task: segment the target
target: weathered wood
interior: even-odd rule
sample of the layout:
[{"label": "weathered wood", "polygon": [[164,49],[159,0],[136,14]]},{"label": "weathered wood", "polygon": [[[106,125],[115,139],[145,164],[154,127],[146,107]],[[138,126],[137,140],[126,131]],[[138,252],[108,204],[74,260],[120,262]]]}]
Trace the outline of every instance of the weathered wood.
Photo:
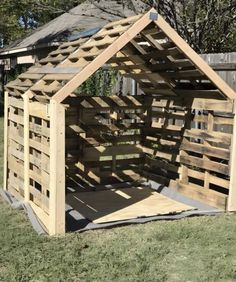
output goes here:
[{"label": "weathered wood", "polygon": [[29,171],[29,98],[27,95],[23,95],[24,103],[24,198],[27,203],[30,199],[29,184],[30,186]]},{"label": "weathered wood", "polygon": [[218,87],[218,89],[222,91],[222,94],[231,99],[235,99],[236,95],[235,91],[230,88],[226,83],[226,82],[222,80],[220,76],[218,76],[204,60],[185,42],[178,34],[162,17],[163,16],[158,15],[158,18],[156,22],[155,20],[156,25],[163,31],[163,33],[167,35],[185,55],[196,67],[212,81],[212,83]]},{"label": "weathered wood", "polygon": [[227,196],[223,194],[213,190],[209,189],[204,189],[203,187],[193,184],[186,185],[186,184],[179,183],[177,190],[187,196],[193,199],[199,200],[211,206],[219,208],[225,210],[226,206]]},{"label": "weathered wood", "polygon": [[153,107],[166,107],[176,109],[193,108],[191,109],[206,110],[217,111],[225,113],[233,113],[233,102],[229,100],[227,101],[223,101],[216,99],[208,99],[194,98],[190,98],[186,97],[181,99],[179,96],[178,98],[174,99],[164,99],[154,100],[152,104]]},{"label": "weathered wood", "polygon": [[200,154],[214,157],[219,158],[226,160],[229,160],[230,156],[230,151],[227,149],[219,148],[212,146],[200,144],[195,143],[184,140],[182,143],[180,148],[183,150]]},{"label": "weathered wood", "polygon": [[10,170],[11,170],[18,175],[22,176],[23,178],[24,172],[24,167],[23,162],[21,162],[16,158],[12,156],[9,156],[8,154],[8,165]]},{"label": "weathered wood", "polygon": [[[229,211],[236,211],[236,116],[234,116],[234,126],[232,138],[232,142],[230,150],[231,154],[230,161],[230,182],[229,193],[227,209]],[[236,109],[236,102],[235,104],[235,111]]]},{"label": "weathered wood", "polygon": [[50,103],[50,182],[49,215],[49,235],[62,234],[65,232],[65,109],[63,106],[52,100]]},{"label": "weathered wood", "polygon": [[231,142],[231,134],[220,132],[213,131],[209,131],[209,132],[204,130],[192,128],[193,129],[188,130],[188,129],[184,131],[184,137],[190,137],[198,139],[200,139],[216,143],[221,144],[226,146],[230,146]]},{"label": "weathered wood", "polygon": [[[212,184],[217,185],[215,186],[221,187],[227,189],[229,189],[229,180],[225,179],[221,178],[223,177],[218,177],[211,174],[209,176],[209,183]],[[189,177],[195,178],[195,179],[204,181],[205,175],[205,173],[188,168],[188,169],[187,173]]]},{"label": "weathered wood", "polygon": [[24,107],[24,103],[21,98],[17,98],[9,96],[8,99],[9,103],[8,101],[9,106],[14,106],[12,107],[23,109]]},{"label": "weathered wood", "polygon": [[236,70],[236,54],[235,52],[231,52],[229,53],[224,53],[206,54],[202,54],[201,57],[218,73],[221,77],[232,89],[236,90],[236,82],[234,78],[235,78]]},{"label": "weathered wood", "polygon": [[50,230],[48,228],[50,221],[50,216],[38,206],[34,203],[35,202],[30,201],[30,204],[33,210],[37,216],[44,226],[47,231],[50,232]]},{"label": "weathered wood", "polygon": [[47,120],[49,120],[48,111],[48,105],[44,105],[38,102],[30,102],[29,105],[29,115],[33,116]]},{"label": "weathered wood", "polygon": [[98,56],[88,65],[84,68],[71,80],[53,96],[53,99],[58,102],[62,102],[66,98],[89,77],[100,67],[104,64],[114,55],[128,43],[133,38],[148,25],[151,21],[149,17],[150,13],[150,11],[138,20],[125,32],[116,40],[106,48],[107,49]]},{"label": "weathered wood", "polygon": [[191,156],[180,156],[180,162],[184,164],[201,168],[208,170],[217,172],[225,175],[229,175],[229,170],[228,165],[226,165],[209,160],[199,158]]}]

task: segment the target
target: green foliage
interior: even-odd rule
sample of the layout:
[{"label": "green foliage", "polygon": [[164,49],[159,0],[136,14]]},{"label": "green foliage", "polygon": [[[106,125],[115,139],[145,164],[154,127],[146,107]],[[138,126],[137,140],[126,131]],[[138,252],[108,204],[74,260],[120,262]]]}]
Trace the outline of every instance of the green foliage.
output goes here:
[{"label": "green foliage", "polygon": [[182,37],[186,39],[191,46],[199,53],[229,52],[236,51],[236,0],[161,0],[157,1],[151,0],[144,1],[147,9],[154,6],[178,32]]},{"label": "green foliage", "polygon": [[[137,5],[136,1],[132,0],[116,0],[122,5],[123,3],[123,9],[131,9],[136,13],[141,13],[153,6],[164,16],[167,20],[188,42],[198,53],[221,52],[236,51],[236,0],[152,0],[143,0],[143,5]],[[1,0],[0,11],[0,39],[2,36],[5,45],[21,37],[31,30],[47,22],[83,2],[85,0]],[[101,6],[101,11],[122,17],[124,16],[121,12],[120,14],[111,7],[105,7],[99,0],[95,3],[98,8]],[[94,1],[90,3],[95,5]]]},{"label": "green foliage", "polygon": [[77,89],[76,94],[80,95],[97,96],[109,96],[112,92],[112,90],[115,84],[117,76],[117,71],[116,71],[112,69],[103,70],[105,69],[100,69],[87,80]]},{"label": "green foliage", "polygon": [[202,53],[221,52],[229,52],[235,50],[236,42],[236,0],[199,0],[195,0],[191,5],[191,1],[181,7],[179,12],[182,20],[182,24],[179,28],[180,32],[185,36],[189,43],[193,46],[195,50]]},{"label": "green foliage", "polygon": [[4,45],[8,44],[15,40],[20,38],[25,35],[30,31],[41,25],[46,23],[63,13],[76,6],[82,1],[74,0],[1,0],[0,11],[0,36],[4,41]]}]

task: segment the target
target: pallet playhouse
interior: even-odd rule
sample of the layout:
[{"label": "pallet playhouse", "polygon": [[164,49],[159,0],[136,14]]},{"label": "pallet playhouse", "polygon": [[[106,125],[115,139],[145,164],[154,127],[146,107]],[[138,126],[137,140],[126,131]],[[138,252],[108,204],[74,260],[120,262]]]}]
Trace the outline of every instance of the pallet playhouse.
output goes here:
[{"label": "pallet playhouse", "polygon": [[[145,179],[152,180],[168,186],[189,197],[228,211],[236,211],[236,144],[235,93],[189,46],[153,8],[148,13],[108,24],[92,36],[82,37],[74,41],[65,43],[7,85],[5,99],[5,126],[4,189],[18,200],[28,202],[50,235],[65,233],[65,207],[67,202],[78,200],[77,204],[93,210],[91,200],[101,207],[107,205],[114,208],[116,217],[119,210],[122,219],[141,216],[145,205],[145,216],[181,211],[187,208],[178,203],[162,197],[158,208],[158,194],[136,185]],[[77,88],[100,68],[109,66],[124,76],[134,79],[143,93],[139,95],[118,95],[93,97],[74,94]],[[107,221],[118,220],[108,212],[102,215]],[[126,207],[118,201],[121,196],[127,202]],[[135,211],[129,210],[129,206],[134,206],[139,203]]]}]

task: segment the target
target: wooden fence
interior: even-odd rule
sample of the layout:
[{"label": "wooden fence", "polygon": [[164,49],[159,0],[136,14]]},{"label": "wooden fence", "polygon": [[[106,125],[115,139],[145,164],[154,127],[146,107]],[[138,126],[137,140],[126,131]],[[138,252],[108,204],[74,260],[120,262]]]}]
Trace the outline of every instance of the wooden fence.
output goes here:
[{"label": "wooden fence", "polygon": [[225,53],[209,54],[205,54],[201,55],[204,60],[223,78],[232,89],[236,90],[236,52],[232,52],[234,53]]},{"label": "wooden fence", "polygon": [[[204,54],[200,56],[217,72],[222,79],[226,81],[229,86],[233,89],[236,90],[236,52],[232,52],[234,53],[224,53],[208,54]],[[132,89],[133,86],[131,78],[124,78],[123,81],[123,89],[122,93],[135,93]],[[138,88],[138,95],[140,91]]]}]

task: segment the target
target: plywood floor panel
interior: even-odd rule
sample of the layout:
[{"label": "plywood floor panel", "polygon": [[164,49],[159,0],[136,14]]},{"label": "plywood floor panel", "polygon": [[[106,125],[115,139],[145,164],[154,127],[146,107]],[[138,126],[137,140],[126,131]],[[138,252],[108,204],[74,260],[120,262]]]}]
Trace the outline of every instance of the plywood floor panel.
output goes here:
[{"label": "plywood floor panel", "polygon": [[103,223],[124,220],[132,219],[140,217],[149,217],[158,215],[178,213],[189,210],[193,210],[195,208],[167,198],[167,197],[148,188],[138,187],[133,188],[128,188],[116,190],[110,190],[90,192],[74,193],[67,194],[67,203],[80,213],[86,218],[96,223]]}]

